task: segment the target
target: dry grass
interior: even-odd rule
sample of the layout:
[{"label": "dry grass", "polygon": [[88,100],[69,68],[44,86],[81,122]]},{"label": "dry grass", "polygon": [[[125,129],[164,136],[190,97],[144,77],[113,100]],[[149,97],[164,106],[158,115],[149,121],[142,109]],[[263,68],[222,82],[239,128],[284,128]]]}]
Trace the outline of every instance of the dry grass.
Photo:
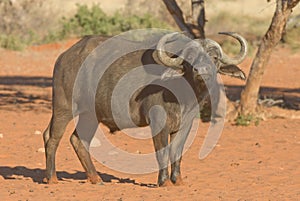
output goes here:
[{"label": "dry grass", "polygon": [[[41,39],[51,31],[55,36],[61,22],[62,17],[69,18],[73,16],[76,11],[76,3],[83,3],[77,0],[62,1],[54,0],[50,1],[36,0],[20,0],[16,1],[0,1],[0,22],[1,42],[3,47],[17,46],[12,49],[19,49],[18,41],[14,42],[21,36],[27,40],[31,40],[33,36]],[[258,0],[248,1],[226,0],[222,1],[214,0],[206,1],[206,17],[209,21],[206,25],[206,32],[208,36],[216,34],[221,31],[234,31],[251,37],[250,44],[255,47],[256,42],[252,40],[263,36],[269,26],[275,7],[275,1],[270,2]],[[89,6],[98,2],[103,11],[110,15],[118,10],[121,15],[145,14],[149,13],[161,20],[173,25],[174,29],[177,29],[172,18],[167,11],[161,0],[155,0],[151,1],[143,0],[116,0],[112,1],[106,0],[87,0],[83,2]],[[286,40],[291,47],[296,50],[299,45],[295,40],[300,31],[292,29],[287,35]],[[177,0],[178,4],[182,6],[185,15],[189,15],[189,1],[183,0]],[[300,5],[294,9],[293,15],[300,14]],[[231,49],[230,42],[223,45]],[[237,50],[232,49],[233,53]]]}]

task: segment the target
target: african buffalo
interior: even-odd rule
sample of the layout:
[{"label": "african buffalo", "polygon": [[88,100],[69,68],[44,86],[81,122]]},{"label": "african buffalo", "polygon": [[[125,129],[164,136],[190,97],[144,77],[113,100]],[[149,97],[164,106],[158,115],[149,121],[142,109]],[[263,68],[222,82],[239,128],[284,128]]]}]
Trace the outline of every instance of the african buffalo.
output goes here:
[{"label": "african buffalo", "polygon": [[[105,125],[113,132],[123,128],[132,127],[132,122],[138,127],[150,126],[153,133],[153,141],[159,166],[158,185],[162,186],[170,184],[181,184],[180,167],[183,147],[190,130],[193,119],[201,107],[203,101],[208,95],[208,85],[216,80],[217,73],[225,74],[234,77],[245,79],[245,75],[236,65],[243,61],[247,53],[247,45],[245,39],[236,33],[222,33],[237,39],[241,46],[240,53],[234,58],[229,58],[222,50],[219,44],[210,39],[200,40],[201,39],[191,40],[182,46],[177,54],[170,54],[165,48],[167,43],[181,34],[175,33],[166,33],[154,43],[153,49],[138,50],[127,54],[117,59],[106,69],[97,86],[95,97],[95,103],[92,107],[96,113],[97,121]],[[103,43],[103,38],[99,36],[86,36],[65,52],[59,56],[56,62],[53,75],[53,104],[51,120],[43,135],[46,155],[46,177],[44,181],[48,183],[57,183],[57,179],[55,167],[55,156],[57,148],[67,125],[74,117],[72,110],[79,105],[74,100],[74,87],[79,71],[85,60],[92,53],[95,48]],[[163,85],[153,83],[139,88],[132,95],[129,102],[124,103],[124,108],[128,103],[131,122],[127,122],[127,119],[120,116],[117,123],[112,113],[112,93],[118,82],[130,71],[138,66],[146,66],[149,65],[158,65],[163,67],[158,71],[161,77],[160,81]],[[89,133],[86,138],[79,137],[77,129],[75,129],[70,139],[72,145],[87,175],[88,180],[92,183],[102,182],[91,160],[88,150],[95,128],[87,128]],[[179,93],[183,96],[181,103],[167,86],[180,88],[180,81],[185,80],[192,90],[196,100],[183,90]],[[162,126],[160,112],[150,112],[151,108],[158,105],[164,109],[166,116],[165,122]],[[77,126],[88,122],[85,111],[79,110],[78,114],[79,118]],[[168,172],[168,165],[171,160],[171,176]],[[145,67],[145,72],[151,74],[149,70]]]}]

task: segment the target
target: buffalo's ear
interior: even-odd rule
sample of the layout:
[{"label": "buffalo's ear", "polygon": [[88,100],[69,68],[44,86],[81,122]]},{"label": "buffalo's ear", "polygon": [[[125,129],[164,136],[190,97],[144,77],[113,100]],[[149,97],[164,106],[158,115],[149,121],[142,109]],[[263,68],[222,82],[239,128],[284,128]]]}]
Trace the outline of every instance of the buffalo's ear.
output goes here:
[{"label": "buffalo's ear", "polygon": [[218,72],[221,74],[230,76],[236,78],[238,78],[242,80],[246,80],[246,76],[245,74],[238,66],[234,65],[225,65],[227,66],[222,66],[219,70]]},{"label": "buffalo's ear", "polygon": [[165,70],[161,76],[161,79],[164,80],[170,79],[183,76],[184,74],[183,70],[182,69],[178,69],[168,68],[169,69]]}]

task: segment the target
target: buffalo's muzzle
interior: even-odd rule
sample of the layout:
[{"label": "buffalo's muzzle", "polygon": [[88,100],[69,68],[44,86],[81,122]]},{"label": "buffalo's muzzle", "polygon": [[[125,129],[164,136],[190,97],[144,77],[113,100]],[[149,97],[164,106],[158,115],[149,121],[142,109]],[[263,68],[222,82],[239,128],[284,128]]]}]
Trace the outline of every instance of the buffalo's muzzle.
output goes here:
[{"label": "buffalo's muzzle", "polygon": [[202,67],[204,66],[199,67],[195,66],[196,67],[193,67],[194,72],[205,81],[209,81],[212,77],[212,73],[209,69],[208,67]]}]

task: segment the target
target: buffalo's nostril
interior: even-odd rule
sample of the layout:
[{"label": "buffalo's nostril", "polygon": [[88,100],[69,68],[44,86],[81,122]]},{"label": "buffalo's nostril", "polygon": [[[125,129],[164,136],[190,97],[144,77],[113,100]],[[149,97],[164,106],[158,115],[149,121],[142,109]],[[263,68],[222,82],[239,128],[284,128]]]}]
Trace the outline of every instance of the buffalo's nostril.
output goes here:
[{"label": "buffalo's nostril", "polygon": [[194,72],[196,72],[200,75],[210,74],[209,69],[206,67],[199,67],[197,68],[193,68],[194,70]]},{"label": "buffalo's nostril", "polygon": [[208,68],[206,67],[204,67],[203,70],[208,73]]},{"label": "buffalo's nostril", "polygon": [[210,75],[200,75],[204,81],[210,81],[211,77]]}]

